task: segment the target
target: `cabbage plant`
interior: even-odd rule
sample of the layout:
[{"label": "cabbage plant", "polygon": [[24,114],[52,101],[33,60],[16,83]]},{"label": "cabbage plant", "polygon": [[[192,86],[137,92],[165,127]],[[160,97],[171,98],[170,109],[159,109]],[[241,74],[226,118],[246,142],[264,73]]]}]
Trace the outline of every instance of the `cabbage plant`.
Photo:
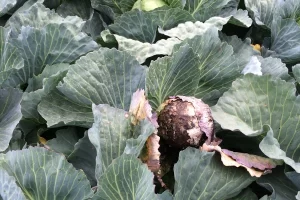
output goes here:
[{"label": "cabbage plant", "polygon": [[300,199],[300,100],[299,96],[300,68],[300,1],[292,0],[89,0],[0,0],[0,200],[51,200],[55,199],[127,200],[275,200]]}]

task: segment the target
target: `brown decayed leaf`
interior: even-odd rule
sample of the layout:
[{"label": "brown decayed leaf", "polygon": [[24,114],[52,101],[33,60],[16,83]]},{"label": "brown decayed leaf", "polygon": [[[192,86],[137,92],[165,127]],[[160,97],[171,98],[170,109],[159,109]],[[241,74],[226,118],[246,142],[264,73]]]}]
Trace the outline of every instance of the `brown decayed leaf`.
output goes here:
[{"label": "brown decayed leaf", "polygon": [[226,166],[244,167],[249,173],[252,176],[259,177],[263,175],[271,172],[271,169],[276,167],[277,163],[276,163],[271,159],[259,156],[249,154],[245,153],[234,152],[226,149],[221,149],[221,147],[220,146],[216,146],[208,145],[204,143],[202,147],[201,146],[201,150],[208,151],[218,151],[221,155],[221,159],[223,164]]},{"label": "brown decayed leaf", "polygon": [[147,152],[147,159],[146,164],[147,162],[148,167],[151,171],[156,173],[159,172],[160,168],[160,154],[159,149],[158,151],[160,145],[159,144],[160,137],[154,133],[148,137],[146,144]]}]

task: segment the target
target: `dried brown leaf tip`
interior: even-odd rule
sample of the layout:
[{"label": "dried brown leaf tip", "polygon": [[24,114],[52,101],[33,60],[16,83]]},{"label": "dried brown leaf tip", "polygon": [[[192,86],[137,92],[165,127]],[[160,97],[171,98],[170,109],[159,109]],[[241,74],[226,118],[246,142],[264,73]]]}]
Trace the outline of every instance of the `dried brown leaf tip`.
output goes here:
[{"label": "dried brown leaf tip", "polygon": [[[209,106],[203,102],[199,99],[193,97],[179,96],[171,97],[168,100],[164,102],[158,117],[158,122],[159,126],[158,131],[158,135],[162,137],[167,141],[169,145],[180,148],[184,148],[188,146],[193,146],[197,147],[201,145],[201,140],[205,140],[206,143],[209,144],[214,140],[214,125],[213,120]],[[202,137],[204,133],[206,137]]]},{"label": "dried brown leaf tip", "polygon": [[221,159],[223,164],[226,166],[244,167],[249,173],[252,176],[259,177],[265,174],[270,173],[273,168],[275,168],[278,163],[271,159],[255,155],[253,155],[245,153],[234,152],[226,149],[221,149],[221,147],[220,146],[216,146],[208,145],[204,144],[201,148],[201,150],[208,151],[218,151],[221,155]]},{"label": "dried brown leaf tip", "polygon": [[152,114],[152,109],[147,99],[146,98],[145,93],[143,89],[139,89],[132,95],[131,102],[129,112],[131,115],[132,116],[131,121],[132,124],[135,125],[140,121],[147,118],[150,120],[155,127],[158,127],[157,123],[156,116],[155,114]]},{"label": "dried brown leaf tip", "polygon": [[[157,128],[158,127],[156,114],[152,114],[152,109],[147,99],[146,98],[145,93],[143,89],[138,89],[132,96],[129,112],[131,115],[131,123],[134,125],[138,124],[138,122],[142,120],[147,119]],[[159,142],[160,138],[155,132],[147,138],[145,151],[141,156],[142,161],[147,164],[149,169],[153,172],[157,173],[160,169],[160,161]]]}]

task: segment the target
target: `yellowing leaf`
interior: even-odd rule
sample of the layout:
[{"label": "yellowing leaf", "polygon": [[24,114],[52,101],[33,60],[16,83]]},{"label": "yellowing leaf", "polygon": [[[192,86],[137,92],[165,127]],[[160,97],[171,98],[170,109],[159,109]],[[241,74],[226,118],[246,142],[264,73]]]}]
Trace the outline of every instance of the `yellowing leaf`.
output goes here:
[{"label": "yellowing leaf", "polygon": [[254,50],[261,51],[261,46],[258,44],[252,45],[251,43],[251,47],[252,46]]},{"label": "yellowing leaf", "polygon": [[40,136],[38,136],[39,140],[40,143],[44,145],[46,145],[47,141],[46,139]]}]

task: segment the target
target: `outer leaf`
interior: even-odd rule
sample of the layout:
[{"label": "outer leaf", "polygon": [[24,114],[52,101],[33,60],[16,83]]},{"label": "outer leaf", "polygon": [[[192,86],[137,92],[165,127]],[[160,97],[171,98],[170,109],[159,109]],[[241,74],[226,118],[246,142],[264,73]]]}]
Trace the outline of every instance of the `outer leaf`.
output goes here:
[{"label": "outer leaf", "polygon": [[227,36],[224,34],[220,33],[220,38],[222,42],[226,42],[233,47],[234,54],[235,54],[238,59],[237,62],[238,62],[240,66],[246,66],[254,54],[255,55],[259,55],[261,54],[257,51],[255,51],[251,45],[251,39],[249,38],[244,39],[246,40],[242,40],[235,35],[233,36]]},{"label": "outer leaf", "polygon": [[108,104],[115,107],[129,110],[130,102],[132,93],[139,88],[144,88],[145,80],[146,67],[141,66],[134,58],[125,52],[121,52],[115,49],[102,49],[90,53],[80,58],[72,67],[63,81],[58,87],[60,91],[73,101],[83,105],[100,104]]},{"label": "outer leaf", "polygon": [[285,63],[295,63],[300,61],[299,54],[300,56],[300,48],[298,44],[300,43],[300,28],[298,24],[292,19],[283,19],[279,18],[279,19],[273,21],[271,28],[271,45],[270,50],[274,51],[277,53],[273,56],[275,56],[281,59]]},{"label": "outer leaf", "polygon": [[300,173],[294,172],[296,171],[293,171],[289,172],[285,172],[286,177],[292,181],[299,191],[300,189]]},{"label": "outer leaf", "polygon": [[250,73],[261,76],[262,75],[262,71],[261,64],[258,59],[258,57],[254,56],[252,56],[251,59],[245,67],[242,72],[242,74],[246,74]]},{"label": "outer leaf", "polygon": [[15,178],[17,183],[21,188],[27,199],[45,200],[62,199],[66,198],[69,199],[86,199],[91,197],[93,193],[91,189],[88,181],[82,171],[77,171],[66,161],[64,156],[47,150],[43,148],[33,147],[20,151],[13,151],[9,152],[5,155],[5,159],[2,163],[2,166]]},{"label": "outer leaf", "polygon": [[74,146],[77,142],[79,138],[77,134],[77,131],[75,127],[67,127],[69,128],[58,130],[55,134],[56,136],[57,137],[47,141],[46,145],[56,152],[64,154],[67,157],[73,152],[74,148]]},{"label": "outer leaf", "polygon": [[281,8],[281,2],[284,2],[280,0],[245,0],[245,5],[250,14],[254,20],[255,20],[256,24],[264,26],[268,28],[270,28],[273,20],[274,15],[278,14],[278,12],[276,8]]},{"label": "outer leaf", "polygon": [[71,68],[61,84],[57,87],[62,93],[55,91],[50,94],[43,99],[38,108],[39,113],[47,120],[47,125],[50,126],[57,125],[62,122],[65,124],[82,126],[86,127],[90,127],[92,123],[91,106],[92,103],[101,104],[109,104],[112,106],[128,110],[130,105],[131,94],[139,88],[144,88],[145,80],[145,75],[147,68],[140,65],[138,63],[134,58],[125,52],[121,52],[114,49],[102,49],[90,53],[80,58]]},{"label": "outer leaf", "polygon": [[109,26],[110,30],[117,34],[125,37],[143,42],[153,43],[155,39],[156,35],[157,27],[159,26],[164,29],[168,29],[172,28],[176,26],[180,23],[183,23],[187,21],[195,21],[195,19],[187,12],[181,9],[176,8],[162,7],[149,12],[142,11],[136,9],[126,13],[121,16],[115,20],[115,23]]},{"label": "outer leaf", "polygon": [[172,194],[168,191],[167,190],[161,194],[159,194],[157,195],[159,200],[173,200],[173,198]]},{"label": "outer leaf", "polygon": [[[39,123],[44,123],[44,118],[43,120],[37,110],[38,104],[42,101],[40,100],[56,88],[57,84],[61,81],[66,74],[66,72],[63,72],[59,71],[59,72],[53,75],[48,78],[43,78],[44,75],[38,76],[38,78],[34,79],[31,81],[29,81],[30,86],[32,89],[36,89],[33,87],[38,87],[39,82],[42,82],[42,86],[41,88],[31,92],[25,92],[22,99],[21,105],[22,110],[23,118],[30,118],[34,120]],[[41,79],[43,80],[38,80]]]},{"label": "outer leaf", "polygon": [[295,80],[288,74],[288,69],[284,63],[282,63],[280,59],[271,57],[264,58],[260,56],[252,56],[251,60],[250,61],[243,70],[242,72],[243,74],[250,73],[258,75],[266,75],[270,74],[274,77],[278,77],[284,80],[293,82]]},{"label": "outer leaf", "polygon": [[71,16],[77,16],[85,20],[88,20],[93,12],[93,10],[91,6],[91,2],[89,1],[74,0],[70,1],[64,1],[56,10],[57,13],[64,17]]},{"label": "outer leaf", "polygon": [[259,61],[261,62],[262,73],[265,75],[268,74],[272,75],[274,77],[279,77],[284,80],[289,81],[294,81],[292,77],[289,75],[288,70],[288,69],[285,64],[281,62],[281,60],[277,58],[269,57],[265,58],[259,57]]},{"label": "outer leaf", "polygon": [[97,152],[96,163],[96,177],[98,184],[102,184],[100,181],[100,177],[107,168],[111,163],[111,162],[122,154],[123,154],[126,144],[126,140],[132,137],[130,121],[129,115],[123,110],[111,107],[107,105],[93,105],[93,112],[95,121],[92,127],[88,132],[89,138],[92,143],[95,147]]},{"label": "outer leaf", "polygon": [[133,155],[122,155],[122,156],[114,160],[110,166],[107,169],[100,179],[101,183],[96,194],[93,199],[96,200],[113,200],[117,199],[130,200],[134,199],[145,200],[153,200],[158,199],[154,191],[153,178],[153,174],[148,170],[147,166],[143,164]]},{"label": "outer leaf", "polygon": [[184,8],[189,11],[196,20],[204,22],[205,21],[211,17],[216,16],[221,10],[229,1],[230,0],[186,0],[186,3]]},{"label": "outer leaf", "polygon": [[18,13],[23,12],[26,10],[30,9],[30,7],[31,7],[36,3],[42,3],[45,1],[43,0],[20,0],[17,5],[12,11],[11,9],[11,13],[13,13],[12,17],[13,16],[16,16]]},{"label": "outer leaf", "polygon": [[49,24],[54,24],[58,25],[62,24],[68,27],[71,32],[77,32],[81,29],[84,24],[83,20],[76,16],[75,16],[64,18],[59,15],[52,10],[51,10],[47,8],[42,4],[44,0],[36,0],[32,1],[29,1],[25,3],[23,7],[19,10],[10,18],[9,19],[6,26],[10,26],[13,30],[13,32],[20,33],[22,28],[22,26],[28,26],[39,29]]},{"label": "outer leaf", "polygon": [[132,154],[136,156],[137,157],[139,156],[143,148],[145,143],[150,135],[156,131],[155,127],[154,126],[151,122],[147,120],[142,120],[144,121],[140,121],[139,124],[134,127],[133,134],[134,137],[127,140],[126,142],[126,146],[124,150],[124,153],[127,154]]},{"label": "outer leaf", "polygon": [[132,9],[133,6],[136,0],[118,0],[120,1],[112,0],[91,0],[92,6],[94,9],[104,12],[102,11],[107,11],[104,13],[108,14],[112,13],[117,16],[122,14]]},{"label": "outer leaf", "polygon": [[10,176],[9,175],[5,170],[0,168],[0,183],[1,181],[0,190],[0,199],[11,200],[24,200],[26,199],[20,187],[16,184],[16,179],[15,181],[14,177]]},{"label": "outer leaf", "polygon": [[[218,36],[217,29],[213,28],[208,30],[201,36],[197,36],[191,39],[185,40],[183,44],[187,43],[194,51],[198,56],[199,60],[197,64],[200,71],[198,76],[200,80],[197,88],[195,92],[194,96],[198,98],[204,98],[205,102],[213,100],[212,95],[214,98],[218,97],[225,91],[229,88],[231,84],[237,77],[241,76],[240,72],[242,71],[243,66],[245,58],[241,60],[241,64],[234,54],[233,47],[224,42],[221,42]],[[245,56],[249,55],[245,53]],[[216,93],[217,90],[218,96]]]},{"label": "outer leaf", "polygon": [[26,88],[25,92],[32,92],[41,89],[43,89],[44,85],[45,85],[44,82],[48,82],[46,80],[56,76],[59,74],[68,70],[70,65],[66,63],[58,63],[60,64],[50,65],[46,65],[42,73],[37,76],[35,76],[32,78],[28,80],[28,85]]},{"label": "outer leaf", "polygon": [[300,2],[296,0],[286,0],[284,5],[283,8],[280,9],[281,13],[281,16],[284,18],[293,18],[297,21],[298,25],[300,21],[299,22],[300,12]]},{"label": "outer leaf", "polygon": [[95,121],[91,129],[90,128],[88,134],[90,140],[95,147],[97,152],[96,163],[96,177],[98,184],[102,184],[100,181],[100,177],[101,175],[111,163],[114,159],[120,156],[123,152],[126,154],[132,154],[137,157],[141,152],[143,146],[148,136],[154,132],[155,128],[151,122],[144,120],[131,131],[131,119],[126,111],[111,107],[107,105],[99,105],[97,106],[93,105],[93,110]]},{"label": "outer leaf", "polygon": [[26,2],[26,0],[13,0],[7,1],[9,0],[4,0],[0,2],[0,17],[6,14],[10,14],[12,13]]},{"label": "outer leaf", "polygon": [[4,15],[11,9],[12,9],[17,2],[17,0],[12,0],[14,1],[1,1],[0,4],[0,17]]},{"label": "outer leaf", "polygon": [[94,186],[97,184],[95,176],[96,156],[96,150],[92,143],[89,140],[87,132],[86,132],[83,138],[82,138],[76,143],[74,147],[74,151],[68,156],[68,161],[73,164],[73,166],[77,169],[81,169],[84,171],[92,186]]},{"label": "outer leaf", "polygon": [[53,65],[51,64],[66,62],[66,63],[71,62],[78,58],[80,56],[88,52],[97,48],[97,44],[89,37],[78,30],[76,32],[71,30],[66,26],[55,24],[49,24],[44,27],[40,29],[36,29],[31,27],[23,27],[20,34],[16,40],[14,40],[14,45],[18,48],[22,50],[21,53],[25,61],[25,65],[24,69],[20,70],[18,75],[21,83],[25,82],[34,75],[41,73],[43,69],[46,64]]},{"label": "outer leaf", "polygon": [[114,24],[110,25],[109,28],[111,30],[115,33],[122,36],[132,39],[150,43],[154,42],[154,40],[156,36],[156,32],[157,26],[152,20],[146,12],[135,9],[135,10],[126,13],[121,16],[115,20]]},{"label": "outer leaf", "polygon": [[[0,78],[0,85],[12,76],[16,71],[17,70],[23,67],[24,67],[24,61],[20,54],[20,53],[17,48],[12,45],[11,42],[10,36],[9,36],[11,32],[10,30],[2,27],[0,27]],[[10,85],[8,86],[12,86],[14,85]]]},{"label": "outer leaf", "polygon": [[93,11],[93,13],[90,18],[86,23],[84,27],[83,26],[83,31],[84,31],[88,34],[95,40],[99,37],[102,31],[106,29],[107,31],[107,26],[105,22],[100,13]]},{"label": "outer leaf", "polygon": [[282,17],[283,19],[290,18],[294,19],[299,23],[300,10],[299,8],[300,6],[299,1],[295,0],[284,0],[286,1],[280,0],[246,0],[245,3],[247,9],[255,20],[258,25],[263,25],[269,28],[270,28],[273,20],[273,22],[277,20],[278,20],[278,16]]},{"label": "outer leaf", "polygon": [[169,38],[165,40],[164,39],[160,40],[153,44],[147,43],[143,43],[139,41],[126,38],[118,35],[114,35],[118,43],[119,50],[125,51],[129,53],[136,58],[139,63],[144,63],[146,60],[148,58],[155,55],[171,55],[174,45],[177,44],[181,42],[179,39],[175,38]]},{"label": "outer leaf", "polygon": [[187,45],[183,45],[173,52],[172,56],[159,59],[155,61],[150,64],[150,69],[147,78],[148,99],[150,103],[157,109],[162,102],[169,96],[176,95],[181,95],[192,96],[198,84],[199,79],[198,58],[191,48]]},{"label": "outer leaf", "polygon": [[251,189],[248,189],[250,188],[244,190],[236,196],[232,198],[228,199],[229,200],[258,200],[258,199],[255,193],[252,192]]},{"label": "outer leaf", "polygon": [[272,192],[271,199],[283,199],[281,200],[290,199],[294,199],[297,194],[297,189],[288,178],[284,175],[283,170],[282,168],[278,168],[274,170],[273,170],[272,174],[270,174],[263,176],[259,179],[258,178],[257,183]]},{"label": "outer leaf", "polygon": [[265,155],[271,158],[279,160],[279,159],[284,161],[284,162],[292,167],[298,172],[300,172],[300,163],[296,161],[296,163],[294,160],[287,156],[287,153],[283,150],[282,150],[280,145],[278,141],[274,136],[273,130],[270,127],[266,126],[263,131],[263,132],[267,132],[267,134],[263,139],[259,145],[260,148]]},{"label": "outer leaf", "polygon": [[26,147],[26,141],[25,141],[23,132],[18,128],[16,128],[13,133],[12,139],[10,141],[9,146],[4,153],[8,152],[9,151],[16,150],[20,150]]},{"label": "outer leaf", "polygon": [[20,102],[22,97],[22,93],[18,90],[16,89],[9,88],[5,89],[0,89],[0,152],[4,151],[8,146],[13,134],[13,132],[15,128],[22,116]]},{"label": "outer leaf", "polygon": [[222,30],[224,24],[228,23],[229,18],[216,17],[212,17],[204,23],[197,21],[193,23],[193,22],[188,21],[180,24],[176,27],[173,28],[169,30],[164,30],[161,28],[158,29],[159,33],[166,35],[170,37],[175,37],[180,39],[181,40],[187,39],[188,38],[192,38],[197,35],[202,35],[211,28],[214,27],[218,29],[218,30]]},{"label": "outer leaf", "polygon": [[284,150],[288,159],[292,159],[298,163],[300,160],[300,152],[298,146],[299,142],[298,132],[299,134],[299,119],[298,114],[300,110],[300,98],[295,96],[295,88],[293,84],[285,82],[278,78],[273,78],[270,76],[255,76],[248,74],[250,75],[245,75],[243,79],[239,79],[234,82],[231,89],[222,96],[216,106],[212,107],[212,113],[214,118],[224,129],[239,130],[246,135],[252,135],[259,134],[264,124],[268,124],[274,130],[274,136],[270,135],[266,139],[266,143],[259,147],[264,151],[261,147],[265,147],[265,151],[270,150],[270,147],[279,148],[279,143],[281,151],[272,152],[272,158],[282,159],[282,150]]},{"label": "outer leaf", "polygon": [[296,64],[298,65],[293,66],[292,71],[293,69],[293,74],[297,82],[300,83],[300,64]]},{"label": "outer leaf", "polygon": [[172,7],[176,7],[183,8],[186,2],[186,0],[165,0],[165,1],[168,5]]},{"label": "outer leaf", "polygon": [[172,8],[165,6],[164,6],[151,11],[150,11],[148,16],[152,19],[153,23],[154,23],[161,28],[166,30],[174,27],[181,23],[183,23],[189,21],[195,22],[196,20],[190,13],[184,10],[177,8]]},{"label": "outer leaf", "polygon": [[178,162],[174,165],[175,185],[175,195],[174,199],[177,200],[185,199],[189,200],[198,199],[222,200],[230,197],[249,185],[254,179],[241,169],[232,168],[223,166],[219,158],[213,155],[215,154],[211,152],[200,151],[195,148],[188,147],[188,148],[180,152]]},{"label": "outer leaf", "polygon": [[249,18],[248,13],[246,10],[239,9],[237,10],[236,11],[232,13],[232,17],[230,19],[229,23],[239,26],[244,27],[250,27],[252,24],[252,20],[253,19]]},{"label": "outer leaf", "polygon": [[47,121],[47,126],[49,127],[65,125],[73,125],[85,127],[90,128],[93,122],[92,110],[90,105],[85,105],[76,103],[65,96],[57,90],[55,90],[43,98],[41,102],[38,106],[38,111],[43,118]]},{"label": "outer leaf", "polygon": [[56,12],[62,16],[65,17],[70,16],[74,16],[74,15],[78,16],[83,19],[87,21],[86,22],[83,28],[83,31],[88,34],[91,35],[95,41],[102,31],[106,28],[106,24],[103,19],[101,15],[93,9],[92,9],[90,1],[86,1],[76,0],[74,1],[65,1],[57,8]]}]

